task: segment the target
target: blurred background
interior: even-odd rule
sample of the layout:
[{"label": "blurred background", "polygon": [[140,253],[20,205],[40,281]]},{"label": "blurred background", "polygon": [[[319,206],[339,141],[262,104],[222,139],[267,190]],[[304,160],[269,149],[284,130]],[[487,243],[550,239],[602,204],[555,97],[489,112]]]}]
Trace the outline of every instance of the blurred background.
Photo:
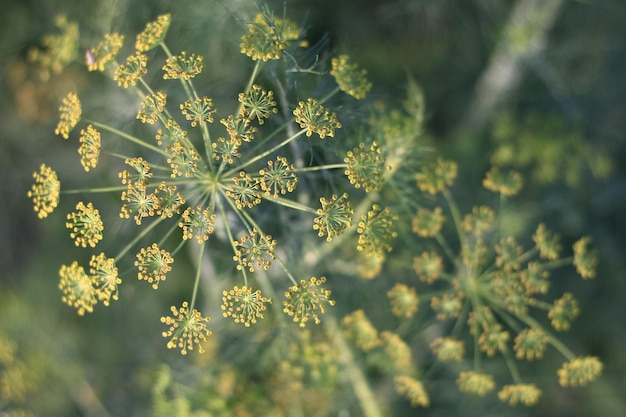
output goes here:
[{"label": "blurred background", "polygon": [[[458,161],[460,173],[456,197],[465,208],[477,203],[481,179],[493,161],[519,169],[526,178],[524,190],[514,201],[512,223],[534,224],[545,222],[569,244],[585,234],[590,236],[601,260],[595,281],[574,280],[553,284],[574,294],[580,301],[582,313],[570,332],[561,336],[576,353],[599,356],[606,368],[597,382],[580,389],[561,389],[553,376],[560,359],[538,365],[536,372],[545,392],[538,407],[510,408],[484,400],[458,399],[455,394],[436,395],[430,409],[411,409],[389,392],[390,415],[626,416],[626,325],[626,217],[626,134],[626,3],[621,0],[540,1],[452,0],[287,0],[266,2],[272,10],[301,24],[311,44],[322,45],[332,53],[347,53],[367,71],[374,86],[367,100],[398,104],[404,99],[409,78],[419,83],[427,103],[421,142],[445,157]],[[80,25],[81,54],[107,31],[118,31],[131,37],[162,12],[173,14],[167,42],[171,50],[187,49],[205,56],[208,89],[215,96],[227,96],[238,90],[250,68],[238,48],[242,25],[257,13],[259,4],[251,1],[179,0],[97,0],[89,2],[70,0],[1,0],[0,27],[0,158],[0,336],[19,346],[19,356],[37,375],[24,376],[24,384],[38,387],[27,395],[23,407],[38,416],[157,416],[155,381],[165,376],[160,364],[181,370],[185,359],[165,349],[158,320],[166,301],[133,296],[130,284],[119,303],[81,318],[59,300],[58,265],[75,259],[62,214],[72,209],[70,202],[59,208],[56,219],[38,220],[26,193],[32,182],[32,173],[44,162],[63,168],[63,177],[83,175],[67,143],[54,134],[59,102],[71,88],[79,91],[90,111],[106,112],[111,103],[124,109],[124,98],[105,77],[88,77],[77,62],[45,81],[29,61],[29,49],[42,46],[42,36],[56,31],[55,16],[63,14]],[[257,351],[249,347],[246,334],[232,337],[220,360],[241,364],[252,360]],[[357,408],[347,404],[341,416],[360,415]],[[233,408],[216,415],[238,415]],[[184,265],[176,273],[185,274]]]}]

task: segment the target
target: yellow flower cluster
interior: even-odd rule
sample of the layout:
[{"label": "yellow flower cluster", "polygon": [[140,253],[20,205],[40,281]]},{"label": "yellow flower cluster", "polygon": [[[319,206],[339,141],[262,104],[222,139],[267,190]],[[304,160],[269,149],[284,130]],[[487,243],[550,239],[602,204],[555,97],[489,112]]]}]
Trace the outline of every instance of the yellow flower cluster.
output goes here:
[{"label": "yellow flower cluster", "polygon": [[44,164],[41,164],[39,172],[34,173],[33,175],[35,182],[27,194],[28,197],[32,199],[35,211],[39,218],[44,218],[51,214],[58,205],[60,194],[60,183],[56,172]]},{"label": "yellow flower cluster", "polygon": [[294,322],[299,323],[300,327],[304,327],[311,318],[316,324],[320,323],[319,315],[326,312],[327,305],[332,306],[336,303],[330,299],[330,290],[318,287],[326,281],[325,277],[318,278],[312,277],[307,280],[301,280],[299,284],[291,286],[285,293],[285,299],[283,302],[283,311],[288,315],[292,317]]},{"label": "yellow flower cluster", "polygon": [[172,316],[165,316],[161,317],[161,322],[169,326],[167,331],[162,332],[162,336],[169,339],[167,345],[168,349],[173,349],[177,348],[181,350],[181,354],[186,355],[188,352],[193,350],[196,345],[200,353],[204,352],[201,342],[206,342],[212,333],[207,327],[210,317],[203,317],[198,310],[194,309],[190,310],[188,302],[185,301],[180,308],[171,305]]},{"label": "yellow flower cluster", "polygon": [[263,313],[266,309],[266,304],[272,302],[271,298],[267,298],[262,295],[260,289],[253,292],[250,287],[246,286],[240,287],[236,286],[228,291],[224,290],[222,300],[223,300],[222,307],[224,317],[232,317],[236,323],[240,323],[247,327],[257,322],[257,319],[264,319]]}]

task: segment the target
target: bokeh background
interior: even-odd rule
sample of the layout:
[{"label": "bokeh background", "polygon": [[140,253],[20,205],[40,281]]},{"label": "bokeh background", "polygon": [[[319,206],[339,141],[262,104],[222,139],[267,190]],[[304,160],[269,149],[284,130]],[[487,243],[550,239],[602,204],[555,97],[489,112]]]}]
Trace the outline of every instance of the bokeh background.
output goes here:
[{"label": "bokeh background", "polygon": [[[285,0],[266,3],[279,15],[283,13],[306,29],[309,41],[336,53],[347,52],[367,70],[374,87],[368,100],[390,102],[403,100],[409,78],[421,86],[426,102],[423,144],[459,163],[461,174],[456,196],[466,207],[476,203],[481,179],[504,139],[514,143],[518,166],[528,180],[522,194],[516,198],[512,225],[545,222],[569,243],[584,235],[590,235],[601,259],[596,280],[557,282],[580,299],[582,315],[563,339],[577,352],[599,356],[606,366],[602,377],[589,387],[578,389],[547,388],[538,407],[508,409],[489,401],[460,399],[436,403],[426,410],[412,410],[405,405],[394,408],[396,415],[626,416],[626,241],[626,102],[626,3],[620,0],[543,1],[469,0]],[[101,110],[106,118],[107,105],[125,106],[122,96],[73,67],[44,83],[27,59],[29,50],[40,45],[42,36],[55,30],[54,15],[64,14],[81,25],[81,45],[85,47],[110,30],[134,34],[160,13],[173,13],[168,45],[174,50],[188,48],[204,55],[210,75],[207,87],[217,96],[233,94],[248,70],[237,49],[242,22],[255,14],[259,5],[251,1],[179,0],[92,0],[1,0],[0,31],[0,330],[20,345],[20,355],[38,371],[38,389],[25,403],[38,416],[150,416],[152,404],[150,370],[156,363],[182,361],[164,348],[157,316],[163,302],[124,294],[120,303],[82,318],[59,301],[57,265],[74,257],[62,218],[38,220],[26,195],[33,173],[43,161],[66,167],[65,176],[82,175],[64,141],[53,134],[59,101],[71,87],[83,91],[91,110]],[[224,357],[235,361],[251,354],[242,335]],[[555,363],[536,369],[539,381],[554,379]],[[397,401],[391,392],[388,402]]]}]

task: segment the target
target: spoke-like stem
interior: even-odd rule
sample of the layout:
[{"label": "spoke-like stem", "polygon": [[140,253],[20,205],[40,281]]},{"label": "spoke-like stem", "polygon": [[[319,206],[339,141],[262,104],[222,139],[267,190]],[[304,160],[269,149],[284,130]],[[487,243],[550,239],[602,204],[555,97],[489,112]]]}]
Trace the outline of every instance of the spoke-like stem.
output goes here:
[{"label": "spoke-like stem", "polygon": [[340,89],[338,85],[334,90],[331,91],[321,99],[319,101],[320,104],[322,104],[327,101],[340,91]]},{"label": "spoke-like stem", "polygon": [[286,145],[296,139],[304,133],[305,129],[300,130],[300,131],[289,137],[279,144],[268,150],[258,155],[251,159],[224,175],[228,176],[232,176],[236,171],[242,170],[255,162],[266,157],[282,147]]},{"label": "spoke-like stem", "polygon": [[451,212],[455,226],[461,245],[463,245],[465,241],[465,233],[461,226],[461,218],[460,211],[454,199],[448,189],[443,189],[442,193]]},{"label": "spoke-like stem", "polygon": [[[220,199],[218,199],[217,203],[219,206],[220,211],[223,221],[224,226],[229,239],[229,243],[235,255],[237,253],[237,249],[234,243],[235,241],[232,231],[230,227],[224,207]],[[243,274],[244,280],[244,286],[248,286],[247,272],[245,267],[242,267],[241,270]]]},{"label": "spoke-like stem", "polygon": [[128,186],[124,185],[125,186],[113,186],[109,187],[91,188],[80,189],[62,190],[59,192],[62,194],[68,194],[91,193],[102,193],[109,192],[124,191],[128,189]]},{"label": "spoke-like stem", "polygon": [[346,341],[334,317],[330,316],[323,320],[324,325],[328,331],[330,337],[333,341],[333,345],[337,347],[339,351],[339,359],[354,390],[354,393],[360,404],[364,417],[382,417],[383,414],[369,385],[365,376],[360,368],[356,363],[351,350]]},{"label": "spoke-like stem", "polygon": [[294,285],[298,285],[298,283],[297,281],[290,272],[286,266],[278,256],[277,255],[276,260],[281,267],[287,275],[288,277]]},{"label": "spoke-like stem", "polygon": [[327,165],[297,168],[293,171],[297,173],[306,172],[310,172],[326,170],[337,169],[344,169],[348,167],[348,165],[344,163],[339,163],[341,164],[331,164]]},{"label": "spoke-like stem", "polygon": [[289,208],[313,214],[317,214],[317,210],[303,204],[279,196],[275,197],[263,198],[267,201],[275,203],[283,206]]},{"label": "spoke-like stem", "polygon": [[193,291],[189,309],[190,312],[193,311],[197,297],[199,286],[201,274],[203,258],[204,258],[204,254],[207,243],[205,242],[201,245],[200,252],[198,258],[198,265],[196,273]]},{"label": "spoke-like stem", "polygon": [[163,219],[159,217],[143,230],[142,229],[141,233],[125,246],[115,258],[116,261],[126,254],[135,244],[145,236],[160,223]]},{"label": "spoke-like stem", "polygon": [[162,149],[156,146],[147,143],[140,139],[125,132],[119,130],[107,125],[97,122],[93,121],[89,121],[91,124],[104,130],[106,130],[117,135],[134,143],[158,153],[167,157],[170,155]]}]

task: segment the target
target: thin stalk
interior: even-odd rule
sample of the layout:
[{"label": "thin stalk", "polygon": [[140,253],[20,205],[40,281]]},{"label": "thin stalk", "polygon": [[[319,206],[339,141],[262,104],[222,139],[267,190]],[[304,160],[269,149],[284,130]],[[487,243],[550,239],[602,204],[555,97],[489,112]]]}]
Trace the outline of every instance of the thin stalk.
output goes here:
[{"label": "thin stalk", "polygon": [[[237,249],[234,244],[235,240],[231,230],[222,202],[218,201],[220,211],[226,231],[229,239],[229,243],[235,255],[237,253]],[[247,272],[245,267],[242,267],[241,270],[243,274],[244,280],[244,286],[248,286]]]},{"label": "thin stalk", "polygon": [[154,221],[147,227],[121,250],[119,254],[113,258],[117,261],[129,251],[132,246],[133,246],[159,224],[163,220],[162,218],[158,218]]},{"label": "thin stalk", "polygon": [[197,297],[198,290],[200,281],[201,271],[202,261],[203,263],[204,252],[207,245],[206,242],[201,245],[200,252],[198,259],[198,266],[197,268],[192,297],[190,304],[189,311],[193,311]]},{"label": "thin stalk", "polygon": [[98,122],[92,121],[87,121],[90,123],[104,130],[106,130],[117,135],[134,143],[158,153],[167,157],[169,157],[169,154],[160,148],[149,144],[138,138],[128,134],[124,132],[109,126]]},{"label": "thin stalk", "polygon": [[78,189],[64,190],[60,191],[61,194],[67,194],[90,193],[99,193],[119,191],[124,191],[128,189],[128,186],[124,185],[125,186],[115,186],[107,187]]},{"label": "thin stalk", "polygon": [[305,129],[300,130],[300,131],[289,137],[279,144],[268,150],[258,155],[239,166],[237,168],[230,171],[226,174],[224,174],[228,176],[233,175],[236,170],[241,170],[259,160],[264,158],[284,146],[296,139],[304,133]]},{"label": "thin stalk", "polygon": [[297,173],[306,172],[311,172],[323,170],[338,169],[348,168],[348,165],[344,163],[338,164],[340,163],[336,164],[332,164],[320,166],[297,168],[293,171]]},{"label": "thin stalk", "polygon": [[375,396],[369,386],[366,378],[362,371],[355,361],[352,352],[345,339],[336,321],[333,317],[329,316],[323,322],[335,347],[339,349],[339,359],[343,366],[347,377],[350,381],[356,396],[360,404],[364,417],[382,417],[383,413],[375,399]]},{"label": "thin stalk", "polygon": [[442,191],[442,193],[445,199],[451,212],[460,242],[461,246],[465,241],[465,233],[461,226],[461,218],[460,211],[458,207],[449,190],[447,188]]}]

